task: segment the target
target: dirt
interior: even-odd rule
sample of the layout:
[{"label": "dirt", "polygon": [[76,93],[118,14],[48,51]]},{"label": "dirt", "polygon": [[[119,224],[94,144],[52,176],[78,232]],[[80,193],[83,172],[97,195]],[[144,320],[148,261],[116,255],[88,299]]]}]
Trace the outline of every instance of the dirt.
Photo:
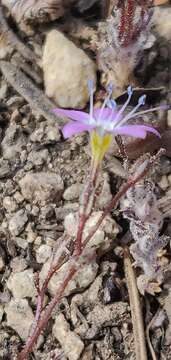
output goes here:
[{"label": "dirt", "polygon": [[[33,91],[27,96],[24,81],[19,84],[20,90],[10,84],[10,79],[5,79],[3,68],[0,74],[0,136],[1,146],[0,169],[0,333],[0,359],[16,359],[16,355],[26,338],[22,336],[16,325],[9,321],[7,308],[10,302],[15,296],[8,284],[11,274],[23,273],[27,270],[35,274],[39,272],[58,242],[64,231],[64,221],[69,212],[78,212],[79,202],[79,191],[71,186],[77,184],[80,190],[90,168],[90,154],[88,134],[78,135],[66,141],[61,137],[54,114],[50,115],[51,101],[46,97],[48,108],[44,102],[44,98],[37,98]],[[123,238],[129,227],[128,221],[124,220],[118,209],[111,216],[119,226],[120,232],[107,253],[100,254],[97,260],[98,269],[93,282],[63,298],[59,308],[55,310],[51,319],[30,359],[57,359],[60,353],[60,359],[101,360],[135,360],[133,329],[123,263],[122,246],[124,242]],[[159,102],[171,103],[171,43],[156,33],[157,41],[144,54],[135,71],[136,80],[140,88],[162,88],[162,91],[152,90],[152,98],[157,94]],[[171,320],[168,312],[170,295],[169,290],[169,273],[159,294],[141,296],[145,326],[150,322],[159,307],[166,307],[166,317],[160,325],[152,328],[150,332],[151,342],[156,354],[156,359],[171,359]],[[154,176],[158,198],[167,197],[171,187],[171,161],[169,156],[163,155],[158,165]],[[44,30],[59,23],[42,25],[36,30],[29,25],[24,25],[28,32],[25,36],[22,30],[9,18],[9,24],[13,32],[28,46],[32,43],[39,48],[45,35]],[[123,180],[124,175],[119,157],[117,175],[113,171],[111,153],[104,161],[102,172],[107,179],[109,185],[108,194],[115,194]],[[73,8],[76,19],[84,19],[89,26],[89,18],[94,20],[97,8],[100,17],[99,5],[94,0],[91,9],[85,9],[80,0],[78,9]],[[60,320],[61,331],[65,331],[78,348],[80,353],[71,349],[68,354],[55,327],[57,323],[57,317],[63,315]],[[36,302],[33,288],[29,297],[26,290],[25,299],[17,302],[20,306],[23,300],[30,319],[35,311]],[[7,44],[1,40],[0,46],[5,54],[2,60],[10,60],[11,64],[17,51],[11,44]],[[38,90],[45,97],[42,72],[39,68],[39,76],[42,83],[36,84],[31,73],[30,77]],[[170,236],[168,226],[170,219],[170,206],[162,231]],[[38,64],[29,60],[28,65],[36,73]],[[170,244],[165,249],[167,260],[170,261]],[[50,291],[47,291],[45,303],[51,298]],[[147,359],[151,359],[150,350]],[[171,12],[171,8],[168,4],[168,11]],[[14,73],[16,86],[17,77]],[[16,282],[14,288],[17,293]],[[28,35],[32,30],[34,34]],[[166,122],[167,113],[164,117]]]}]

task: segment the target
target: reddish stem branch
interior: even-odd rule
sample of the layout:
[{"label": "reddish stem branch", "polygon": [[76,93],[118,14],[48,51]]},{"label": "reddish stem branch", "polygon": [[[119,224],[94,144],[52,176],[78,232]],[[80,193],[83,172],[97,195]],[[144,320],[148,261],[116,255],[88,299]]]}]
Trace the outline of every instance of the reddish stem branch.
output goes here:
[{"label": "reddish stem branch", "polygon": [[[80,257],[83,253],[84,248],[93,236],[103,221],[106,216],[112,209],[116,207],[120,199],[125,195],[128,190],[132,187],[146,175],[150,169],[155,160],[160,156],[162,152],[160,150],[156,157],[151,158],[147,160],[142,165],[142,169],[140,163],[140,168],[138,174],[128,179],[127,183],[122,186],[120,190],[113,198],[105,209],[102,215],[90,233],[86,238],[84,242],[80,248],[80,252],[76,255],[74,250],[73,256],[70,258],[75,262],[72,261],[69,268],[68,273],[65,278],[63,282],[56,293],[54,297],[46,308],[41,318],[40,317],[40,313],[42,309],[42,297],[38,304],[38,312],[36,316],[39,319],[31,334],[26,343],[25,347],[19,355],[17,360],[23,360],[27,359],[28,354],[31,352],[41,332],[45,327],[49,319],[54,308],[60,301],[64,294],[65,289],[75,274],[77,270],[76,263],[80,263],[79,262]],[[41,296],[43,296],[48,284],[49,280],[57,269],[58,269],[57,264],[59,267],[59,261],[54,268],[50,271],[46,280],[45,281],[42,291]],[[81,226],[79,230],[80,232],[84,229],[83,223],[81,231]],[[82,234],[80,234],[81,238],[82,241]]]},{"label": "reddish stem branch", "polygon": [[18,360],[23,360],[27,359],[27,358],[38,338],[41,333],[41,332],[45,327],[48,321],[51,316],[52,312],[55,307],[60,301],[68,284],[73,277],[77,270],[75,265],[71,265],[71,267],[68,272],[68,273],[63,281],[63,282],[56,293],[55,297],[53,298],[45,310],[45,311],[42,317],[38,323],[37,326],[32,334],[28,339],[26,344],[24,348],[19,355],[17,359]]}]

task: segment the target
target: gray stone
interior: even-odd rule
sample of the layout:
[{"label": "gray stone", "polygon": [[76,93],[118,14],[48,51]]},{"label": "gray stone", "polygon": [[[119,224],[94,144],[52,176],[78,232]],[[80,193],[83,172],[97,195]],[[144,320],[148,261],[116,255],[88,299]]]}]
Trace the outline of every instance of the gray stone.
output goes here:
[{"label": "gray stone", "polygon": [[[96,247],[101,249],[101,251],[106,251],[110,248],[114,238],[116,237],[119,232],[119,228],[117,224],[114,219],[113,219],[108,215],[103,221],[99,228],[93,236],[89,243],[88,242],[88,247],[92,247],[92,248]],[[71,236],[75,237],[77,232],[78,220],[78,215],[74,213],[70,213],[65,217],[64,224],[65,229],[68,235]],[[91,216],[88,220],[85,226],[85,229],[83,234],[83,238],[84,240],[94,227],[95,225],[98,221],[102,214],[101,210],[96,212],[93,212]],[[105,238],[108,237],[108,239]]]},{"label": "gray stone", "polygon": [[29,330],[34,318],[33,313],[26,299],[12,299],[9,304],[5,307],[5,311],[7,316],[7,325],[9,326],[16,331],[21,338],[21,339],[25,341],[28,337],[29,333]]},{"label": "gray stone", "polygon": [[59,31],[55,30],[51,30],[48,34],[46,39],[43,56],[43,64],[44,78],[46,94],[56,102],[60,107],[75,108],[84,108],[89,98],[87,82],[90,79],[96,83],[96,67],[92,60],[87,56],[83,50],[78,48],[78,47]]},{"label": "gray stone", "polygon": [[[92,262],[88,264],[86,264],[82,267],[80,269],[72,279],[66,288],[65,293],[66,296],[76,291],[81,290],[85,288],[92,283],[96,276],[98,270],[98,266],[96,262]],[[48,289],[51,295],[54,296],[58,288],[63,282],[64,279],[67,272],[70,267],[70,262],[66,262],[54,275],[51,279],[48,285]],[[42,283],[45,279],[48,273],[50,267],[51,259],[44,264],[40,273],[40,280]]]},{"label": "gray stone", "polygon": [[55,337],[59,342],[64,352],[69,360],[79,360],[82,352],[84,348],[84,344],[78,335],[73,331],[71,331],[69,325],[65,319],[64,315],[62,313],[58,315],[57,314],[55,321],[55,323],[53,327],[53,333]]},{"label": "gray stone", "polygon": [[74,184],[67,188],[64,193],[63,196],[64,199],[68,201],[71,201],[77,199],[79,197],[82,187],[83,187],[82,184],[76,183],[78,184]]},{"label": "gray stone", "polygon": [[52,250],[50,246],[45,244],[44,244],[40,246],[36,252],[36,259],[38,263],[45,263],[51,256]]},{"label": "gray stone", "polygon": [[9,224],[9,230],[11,233],[11,234],[16,236],[18,235],[23,231],[28,220],[28,217],[24,209],[22,209],[15,213],[15,215],[10,219]]},{"label": "gray stone", "polygon": [[63,181],[60,175],[50,172],[46,173],[44,172],[40,172],[38,173],[30,173],[25,175],[25,177],[20,180],[19,183],[23,197],[28,200],[37,203],[48,202],[52,202],[60,199],[61,198],[64,187]]},{"label": "gray stone", "polygon": [[12,293],[15,299],[22,299],[27,297],[32,298],[34,298],[36,294],[36,290],[34,282],[34,278],[33,271],[32,269],[30,269],[20,272],[12,273],[9,278],[7,282],[7,286],[8,288]]},{"label": "gray stone", "polygon": [[11,124],[7,129],[5,135],[5,136],[1,144],[2,150],[3,155],[4,159],[9,159],[7,160],[15,159],[17,155],[19,155],[22,149],[22,147],[26,145],[26,138],[24,135],[20,126],[15,124]]}]

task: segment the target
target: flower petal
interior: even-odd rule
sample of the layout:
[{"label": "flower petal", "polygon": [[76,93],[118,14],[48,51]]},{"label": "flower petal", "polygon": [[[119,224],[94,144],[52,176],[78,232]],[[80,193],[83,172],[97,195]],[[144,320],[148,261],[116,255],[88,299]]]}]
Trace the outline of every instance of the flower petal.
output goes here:
[{"label": "flower petal", "polygon": [[107,108],[103,109],[102,113],[100,115],[101,109],[99,108],[95,109],[94,108],[93,115],[94,117],[97,121],[100,117],[100,123],[102,124],[107,122],[108,121],[113,122],[115,120],[117,112],[116,110],[109,108]]},{"label": "flower petal", "polygon": [[55,114],[67,117],[73,120],[88,124],[89,120],[89,114],[83,111],[71,110],[56,108],[54,109],[53,110],[53,111]]},{"label": "flower petal", "polygon": [[66,124],[62,129],[62,131],[64,138],[69,138],[73,135],[78,134],[84,131],[89,131],[93,129],[93,127],[89,125],[84,124],[80,122],[70,122]]},{"label": "flower petal", "polygon": [[116,134],[122,135],[129,136],[137,138],[142,138],[143,140],[146,136],[148,132],[154,133],[156,136],[161,137],[158,131],[152,127],[144,125],[129,125],[125,126],[122,126],[114,129],[113,132]]}]

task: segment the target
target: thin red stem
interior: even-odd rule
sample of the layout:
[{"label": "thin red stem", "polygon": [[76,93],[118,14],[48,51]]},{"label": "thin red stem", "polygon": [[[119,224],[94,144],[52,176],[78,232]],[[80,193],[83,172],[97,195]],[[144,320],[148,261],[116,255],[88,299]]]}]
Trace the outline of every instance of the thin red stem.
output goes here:
[{"label": "thin red stem", "polygon": [[77,271],[76,266],[72,265],[67,275],[63,281],[63,282],[56,293],[55,297],[53,298],[45,310],[45,311],[42,317],[38,323],[36,328],[35,328],[33,333],[28,339],[23,349],[19,355],[17,359],[18,360],[26,360],[34,345],[36,343],[39,336],[42,330],[46,325],[48,321],[51,316],[52,312],[55,307],[60,301],[68,284],[76,272]]}]

